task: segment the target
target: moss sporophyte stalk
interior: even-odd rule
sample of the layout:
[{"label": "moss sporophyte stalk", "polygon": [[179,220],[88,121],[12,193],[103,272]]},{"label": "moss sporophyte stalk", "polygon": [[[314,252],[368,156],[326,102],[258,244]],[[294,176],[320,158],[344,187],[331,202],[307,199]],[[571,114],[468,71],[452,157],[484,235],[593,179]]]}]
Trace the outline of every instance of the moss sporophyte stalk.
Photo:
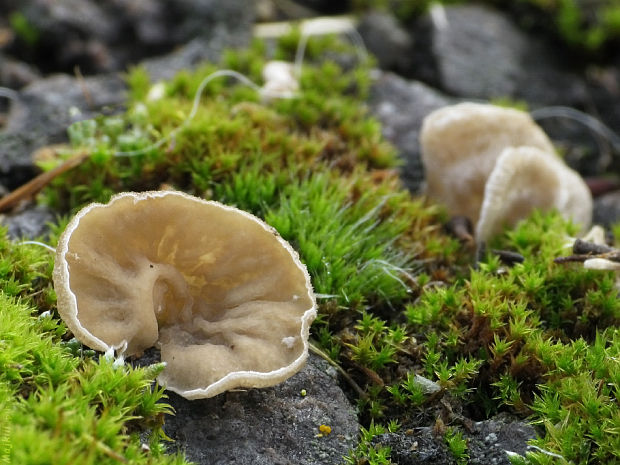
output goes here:
[{"label": "moss sporophyte stalk", "polygon": [[[523,463],[549,464],[554,454],[574,464],[608,464],[619,460],[617,399],[620,380],[620,306],[613,272],[584,269],[581,263],[554,263],[554,259],[567,254],[566,246],[579,230],[555,211],[531,213],[523,222],[490,238],[487,249],[511,251],[523,257],[522,263],[505,264],[491,251],[473,268],[474,252],[443,229],[449,215],[440,207],[405,191],[398,180],[395,150],[382,138],[379,124],[368,115],[364,104],[370,84],[370,61],[339,66],[338,56],[352,56],[350,46],[333,38],[310,39],[296,97],[263,102],[255,90],[226,79],[211,81],[204,90],[194,117],[185,125],[201,81],[218,69],[233,69],[260,84],[263,65],[270,59],[293,61],[300,34],[292,32],[272,50],[257,40],[248,50],[225,53],[222,63],[180,73],[158,90],[160,99],[147,100],[151,83],[144,69],[132,69],[127,78],[131,97],[126,114],[99,118],[70,129],[71,142],[45,168],[81,152],[90,154],[82,164],[56,178],[37,199],[64,215],[45,242],[52,246],[75,213],[93,201],[107,203],[115,193],[171,188],[208,200],[215,200],[251,213],[278,231],[307,267],[317,297],[317,318],[310,329],[311,342],[347,376],[347,391],[358,406],[361,427],[359,446],[346,457],[346,463],[390,464],[390,449],[372,439],[387,432],[433,425],[442,405],[449,400],[471,419],[484,419],[504,410],[536,424],[538,435]],[[0,417],[10,417],[10,440],[9,463],[186,463],[183,457],[166,455],[162,423],[170,412],[162,388],[152,383],[163,367],[132,368],[82,350],[58,316],[52,283],[53,254],[39,246],[11,241],[0,231]],[[445,418],[448,433],[443,442],[457,460],[465,460],[468,453],[463,425],[455,416]],[[181,126],[166,143],[152,145]],[[117,157],[115,153],[137,151],[135,156]],[[150,447],[141,447],[146,433]]]}]

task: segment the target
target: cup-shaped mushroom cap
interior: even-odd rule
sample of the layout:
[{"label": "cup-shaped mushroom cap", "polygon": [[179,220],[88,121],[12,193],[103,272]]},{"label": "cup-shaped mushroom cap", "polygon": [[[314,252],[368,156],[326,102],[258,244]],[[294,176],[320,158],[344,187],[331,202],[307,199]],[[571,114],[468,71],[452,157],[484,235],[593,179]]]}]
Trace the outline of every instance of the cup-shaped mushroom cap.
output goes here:
[{"label": "cup-shaped mushroom cap", "polygon": [[188,398],[210,397],[235,387],[262,387],[276,384],[297,372],[307,359],[309,327],[317,312],[309,276],[297,253],[270,227],[256,217],[237,209],[177,192],[119,193],[106,204],[92,204],[80,211],[69,224],[59,241],[54,272],[54,280],[60,315],[79,340],[91,347],[102,351],[127,344],[127,355],[138,354],[156,344],[161,347],[162,360],[168,364],[158,379],[168,388]]},{"label": "cup-shaped mushroom cap", "polygon": [[543,210],[557,209],[565,218],[571,219],[585,228],[590,225],[592,214],[592,199],[589,189],[578,173],[571,169],[557,156],[534,147],[519,147],[515,148],[506,148],[499,157],[486,183],[483,203],[479,220],[476,227],[476,237],[480,240],[486,240],[494,234],[499,233],[504,225],[512,226],[518,221],[527,217],[536,208]]},{"label": "cup-shaped mushroom cap", "polygon": [[485,183],[501,152],[507,147],[530,146],[539,148],[550,153],[554,153],[554,147],[544,132],[527,113],[514,109],[468,102],[440,108],[427,116],[423,123],[420,135],[422,159],[425,168],[428,198],[445,204],[451,214],[467,216],[475,225],[478,219],[483,199]]}]

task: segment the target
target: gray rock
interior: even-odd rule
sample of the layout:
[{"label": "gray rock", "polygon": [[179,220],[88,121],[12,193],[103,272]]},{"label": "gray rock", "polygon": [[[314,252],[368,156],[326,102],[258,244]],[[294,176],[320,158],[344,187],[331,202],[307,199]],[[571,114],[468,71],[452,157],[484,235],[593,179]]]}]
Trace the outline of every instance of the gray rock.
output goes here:
[{"label": "gray rock", "polygon": [[[583,176],[599,176],[609,172],[612,167],[614,148],[609,138],[599,131],[595,131],[582,122],[561,116],[567,110],[580,114],[574,110],[561,107],[556,110],[560,116],[543,118],[536,116],[540,114],[552,114],[557,107],[545,107],[535,110],[532,114],[536,121],[551,139],[562,155],[566,163],[572,168],[576,170]],[[620,150],[620,146],[615,150]]]},{"label": "gray rock", "polygon": [[[214,40],[225,30],[227,35],[231,37],[239,36],[244,38],[243,42],[247,43],[251,36],[255,12],[254,4],[245,0],[228,0],[224,3],[220,0],[166,0],[166,13],[168,32],[174,43],[182,44],[196,37],[200,37],[210,40]],[[130,5],[133,0],[126,0]]]},{"label": "gray rock", "polygon": [[32,162],[31,155],[34,150],[45,145],[67,141],[67,127],[77,121],[91,118],[111,107],[117,107],[123,104],[126,97],[125,85],[118,75],[104,75],[80,80],[64,75],[56,75],[36,81],[19,92],[18,101],[12,103],[5,129],[0,135],[0,183],[12,190],[34,176],[36,170]]},{"label": "gray rock", "polygon": [[92,0],[61,0],[52,2],[45,0],[7,0],[6,5],[0,5],[0,14],[18,10],[37,33],[36,39],[30,43],[18,40],[9,50],[16,56],[26,56],[45,72],[64,72],[71,73],[76,65],[85,74],[119,71],[145,58],[165,54],[195,38],[201,38],[207,42],[221,43],[226,41],[226,46],[235,46],[241,39],[246,45],[250,38],[254,14],[254,6],[245,0],[229,0],[225,2],[214,0],[117,0],[111,2],[99,2]]},{"label": "gray rock", "polygon": [[372,87],[369,102],[372,114],[381,122],[383,134],[398,150],[400,156],[404,162],[401,174],[404,184],[413,192],[419,192],[424,176],[420,155],[419,138],[419,132],[424,117],[434,110],[451,103],[450,99],[422,83],[415,81],[408,81],[394,74],[380,72]]},{"label": "gray rock", "polygon": [[446,465],[455,465],[456,461],[448,449],[441,436],[435,437],[430,427],[422,427],[396,433],[388,433],[377,436],[372,441],[374,446],[388,446],[391,450],[391,454],[390,458],[391,462],[397,465],[433,465],[437,464]]},{"label": "gray rock", "polygon": [[[19,101],[12,107],[6,127],[6,132],[43,131],[49,136],[53,137],[64,134],[68,126],[77,120],[88,119],[100,114],[105,108],[122,105],[126,98],[126,92],[125,85],[120,76],[111,74],[85,78],[80,80],[63,74],[58,74],[36,81],[19,92]],[[79,109],[78,115],[71,109]]]},{"label": "gray rock", "polygon": [[29,155],[37,146],[44,145],[45,137],[29,133],[0,133],[0,183],[8,192],[20,186],[36,175],[36,169]]},{"label": "gray rock", "polygon": [[19,12],[36,33],[35,40],[19,46],[16,51],[18,57],[22,54],[28,56],[44,69],[48,71],[62,71],[71,72],[74,66],[79,66],[83,73],[112,71],[122,65],[114,59],[117,57],[110,52],[110,45],[120,37],[125,29],[124,21],[106,8],[90,0],[65,0],[50,2],[43,0],[20,0],[13,10]]},{"label": "gray rock", "polygon": [[109,43],[116,38],[120,32],[121,22],[115,18],[103,7],[96,2],[80,0],[66,0],[51,2],[40,0],[22,0],[20,9],[33,28],[43,35],[50,35],[54,37],[61,34],[70,35],[80,35],[92,38],[96,38]]},{"label": "gray rock", "polygon": [[[467,441],[469,460],[469,465],[511,465],[506,451],[524,455],[527,449],[527,441],[536,437],[535,429],[526,423],[515,419],[507,415],[501,414],[491,419],[473,424],[473,429],[469,433],[464,427],[464,437]],[[391,462],[399,465],[427,465],[433,464],[451,465],[457,463],[447,447],[442,436],[434,436],[431,427],[422,427],[395,433],[390,433],[378,436],[373,439],[373,444],[391,447]]]},{"label": "gray rock", "polygon": [[[175,416],[167,417],[164,428],[167,435],[175,440],[175,446],[184,451],[189,459],[201,465],[238,464],[269,465],[333,465],[342,462],[342,458],[356,445],[359,428],[355,411],[340,388],[327,363],[315,356],[310,356],[307,364],[300,372],[280,385],[271,388],[225,393],[210,399],[189,401],[172,393],[169,400],[176,412]],[[323,424],[333,429],[330,435],[318,437],[318,427]],[[305,396],[301,395],[302,390],[307,391]]]},{"label": "gray rock", "polygon": [[[609,172],[620,173],[620,105],[617,104],[620,99],[620,52],[618,52],[615,62],[617,66],[609,66],[605,68],[589,69],[588,76],[589,93],[591,97],[593,109],[588,108],[588,112],[596,116],[609,128],[616,133],[614,138],[613,136],[610,144],[613,151],[612,159],[610,161]],[[610,139],[609,135],[605,139]]]},{"label": "gray rock", "polygon": [[401,26],[393,15],[386,13],[377,11],[373,11],[362,17],[358,26],[358,30],[369,52],[375,56],[381,69],[399,72],[406,71],[410,69],[412,65],[413,47],[413,42],[411,37],[408,32]]},{"label": "gray rock", "polygon": [[256,15],[256,21],[260,23],[263,22],[270,22],[298,20],[317,16],[317,12],[292,0],[255,0]]},{"label": "gray rock", "polygon": [[[254,19],[254,9],[243,0],[238,0],[223,2],[214,1],[186,0],[182,2],[174,2],[175,8],[179,10],[170,15],[186,18],[182,22],[174,25],[172,33],[175,37],[175,42],[184,44],[173,51],[151,58],[144,59],[141,64],[146,67],[153,81],[169,79],[177,72],[183,69],[193,69],[201,62],[205,61],[218,62],[224,49],[242,47],[248,44],[252,36],[252,26]],[[142,34],[151,34],[160,36],[164,25],[154,26],[149,20],[141,29],[158,27],[154,32],[143,31]]]},{"label": "gray rock", "polygon": [[602,225],[608,227],[617,223],[620,222],[620,191],[614,191],[595,198],[594,197],[593,216],[593,223]]},{"label": "gray rock", "polygon": [[0,215],[0,223],[4,226],[8,227],[8,236],[16,240],[23,239],[32,239],[46,235],[49,231],[47,224],[53,222],[55,218],[54,213],[46,207],[42,206],[35,206],[10,215]]},{"label": "gray rock", "polygon": [[[191,68],[204,60],[217,60],[225,48],[246,45],[250,38],[254,10],[243,0],[224,2],[191,0],[160,2],[145,0],[138,2],[123,0],[99,6],[91,1],[64,0],[60,2],[46,2],[42,0],[28,0],[18,6],[26,18],[39,29],[42,37],[52,37],[47,45],[61,39],[63,53],[67,53],[73,48],[106,46],[98,51],[100,58],[121,42],[125,47],[128,41],[123,21],[139,26],[138,34],[153,47],[153,34],[165,36],[168,45],[198,37],[169,55],[144,62],[154,80],[172,77],[178,70]],[[66,130],[73,122],[120,110],[126,99],[126,87],[120,76],[112,73],[78,79],[65,75],[55,75],[35,81],[20,91],[18,101],[12,104],[4,130],[0,135],[0,183],[12,190],[33,177],[36,171],[32,164],[31,153],[41,146],[67,141]],[[131,36],[131,49],[149,48]],[[94,70],[119,68],[118,64],[95,66]],[[114,59],[120,63],[126,58],[120,52]],[[148,54],[148,50],[141,50],[138,55]]]},{"label": "gray rock", "polygon": [[30,84],[41,77],[40,76],[39,72],[32,66],[28,64],[0,54],[0,86],[14,89],[18,89]]},{"label": "gray rock", "polygon": [[[528,36],[500,12],[478,5],[439,6],[435,5],[421,23],[422,35],[429,31],[431,45],[430,50],[417,48],[415,53],[424,55],[433,54],[427,59],[436,64],[437,80],[444,91],[460,97],[486,99],[509,97],[525,100],[535,105],[565,104],[574,105],[585,102],[586,97],[585,84],[581,79],[562,69],[553,50],[540,40]],[[414,30],[414,37],[420,32]]]},{"label": "gray rock", "polygon": [[141,63],[149,73],[151,81],[166,80],[171,78],[179,71],[183,69],[191,70],[202,62],[207,61],[215,62],[219,60],[221,54],[224,49],[234,46],[242,46],[245,40],[245,36],[229,36],[227,30],[222,28],[218,34],[212,39],[196,38],[171,53],[153,58],[146,59]]},{"label": "gray rock", "polygon": [[536,432],[532,426],[524,422],[503,414],[500,414],[488,420],[475,423],[473,432],[466,435],[468,441],[469,465],[511,465],[506,451],[524,455],[527,449],[527,441],[536,437]]}]

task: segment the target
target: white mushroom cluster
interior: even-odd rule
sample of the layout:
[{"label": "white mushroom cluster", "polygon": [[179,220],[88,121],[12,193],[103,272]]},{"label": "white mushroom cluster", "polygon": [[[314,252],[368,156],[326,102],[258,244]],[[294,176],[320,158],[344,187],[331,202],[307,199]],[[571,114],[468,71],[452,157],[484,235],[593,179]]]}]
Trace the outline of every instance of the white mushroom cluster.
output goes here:
[{"label": "white mushroom cluster", "polygon": [[178,192],[119,193],[106,204],[91,204],[80,211],[71,221],[59,240],[53,276],[60,315],[78,339],[92,348],[105,352],[111,348],[126,347],[126,355],[139,354],[149,347],[158,346],[167,365],[158,379],[167,388],[189,399],[211,397],[232,388],[272,386],[293,375],[302,367],[307,357],[309,328],[316,315],[316,304],[308,272],[293,249],[275,230],[247,212]]},{"label": "white mushroom cluster", "polygon": [[556,209],[566,218],[570,218],[585,229],[590,225],[592,214],[592,199],[589,189],[579,174],[567,166],[556,153],[552,143],[544,132],[526,112],[487,104],[462,103],[440,109],[427,116],[422,125],[421,138],[422,159],[426,172],[428,197],[446,205],[451,214],[465,216],[475,224],[476,239],[483,242],[500,231],[502,227],[509,226],[526,217],[536,208],[544,210]]}]

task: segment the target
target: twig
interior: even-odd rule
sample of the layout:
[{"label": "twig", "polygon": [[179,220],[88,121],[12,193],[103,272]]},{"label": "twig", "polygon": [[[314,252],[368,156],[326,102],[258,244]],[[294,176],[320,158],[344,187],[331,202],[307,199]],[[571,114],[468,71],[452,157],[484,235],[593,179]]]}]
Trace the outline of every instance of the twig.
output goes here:
[{"label": "twig", "polygon": [[91,153],[82,153],[72,158],[67,160],[55,168],[47,172],[42,173],[5,196],[0,201],[0,212],[6,211],[12,208],[22,201],[33,197],[56,177],[73,168],[81,164]]},{"label": "twig", "polygon": [[595,258],[605,259],[614,262],[620,262],[620,250],[609,246],[576,239],[573,246],[573,254],[568,256],[558,257],[554,259],[554,263],[583,262]]}]

